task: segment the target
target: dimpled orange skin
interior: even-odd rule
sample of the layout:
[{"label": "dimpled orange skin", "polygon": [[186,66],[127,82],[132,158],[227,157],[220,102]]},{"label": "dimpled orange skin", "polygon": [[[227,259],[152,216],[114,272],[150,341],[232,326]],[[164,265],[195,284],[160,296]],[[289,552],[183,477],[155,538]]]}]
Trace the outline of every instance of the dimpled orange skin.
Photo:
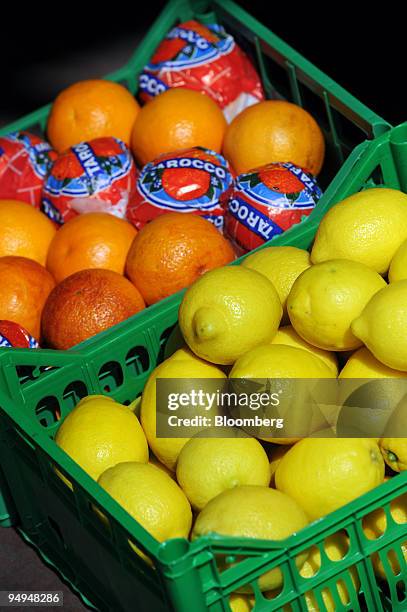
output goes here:
[{"label": "dimpled orange skin", "polygon": [[47,129],[48,138],[55,150],[59,153],[78,143],[100,137],[112,136],[118,138],[129,146],[133,125],[140,108],[137,102],[130,92],[122,85],[106,80],[98,79],[80,81],[63,90],[54,101],[48,120]]},{"label": "dimpled orange skin", "polygon": [[126,267],[126,274],[139,290],[147,304],[152,304],[192,284],[199,276],[212,269],[225,265],[234,259],[235,255],[231,245],[210,222],[197,215],[173,212],[159,216],[144,227],[139,233],[133,242],[128,255]]},{"label": "dimpled orange skin", "polygon": [[223,153],[238,174],[242,173],[272,162],[291,162],[315,175],[320,172],[324,160],[325,146],[323,135],[318,125],[310,114],[299,106],[285,101],[275,100],[270,100],[257,103],[247,108],[232,121],[226,131],[223,147]]},{"label": "dimpled orange skin", "polygon": [[134,124],[131,140],[131,148],[136,159],[142,166],[160,155],[181,149],[199,146],[220,152],[226,127],[226,121],[221,110],[215,102],[203,93],[183,88],[172,88],[156,97],[141,109]]},{"label": "dimpled orange skin", "polygon": [[78,271],[93,268],[101,268],[110,270],[123,274],[128,251],[134,238],[137,234],[137,230],[128,222],[107,213],[86,213],[73,218],[66,223],[59,229],[51,243],[48,253],[47,262],[47,268],[52,274],[57,282],[61,282],[65,278]]},{"label": "dimpled orange skin", "polygon": [[47,300],[42,315],[42,331],[45,342],[50,348],[67,349],[103,331],[137,313],[144,308],[145,304],[139,292],[132,283],[118,273],[108,270],[96,269],[78,271],[67,278],[54,288]]},{"label": "dimpled orange skin", "polygon": [[56,232],[55,226],[47,216],[25,202],[14,200],[0,200],[0,257],[7,256],[17,256],[26,257],[39,263],[45,265],[48,247]]},{"label": "dimpled orange skin", "polygon": [[40,264],[30,259],[23,257],[8,256],[0,258],[0,319],[12,321],[22,326],[36,339],[40,340],[40,325],[42,309],[49,294],[55,286],[55,282],[50,273]]}]

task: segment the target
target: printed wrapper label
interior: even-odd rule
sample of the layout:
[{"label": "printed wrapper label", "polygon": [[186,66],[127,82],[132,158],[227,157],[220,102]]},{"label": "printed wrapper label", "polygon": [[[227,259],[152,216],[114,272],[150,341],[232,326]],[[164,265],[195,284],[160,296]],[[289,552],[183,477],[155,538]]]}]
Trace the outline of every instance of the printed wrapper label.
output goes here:
[{"label": "printed wrapper label", "polygon": [[140,99],[145,102],[172,87],[183,87],[203,92],[210,97],[223,109],[226,119],[230,121],[245,108],[264,99],[264,93],[260,78],[250,60],[235,42],[233,37],[225,32],[222,26],[215,24],[205,26],[193,20],[181,24],[173,28],[159,45],[149,63],[142,72],[139,78]]}]

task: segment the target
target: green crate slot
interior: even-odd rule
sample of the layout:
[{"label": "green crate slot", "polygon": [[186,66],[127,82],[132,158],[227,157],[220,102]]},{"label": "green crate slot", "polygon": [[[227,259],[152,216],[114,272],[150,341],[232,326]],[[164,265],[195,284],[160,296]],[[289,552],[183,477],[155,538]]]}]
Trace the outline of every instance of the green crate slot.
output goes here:
[{"label": "green crate slot", "polygon": [[[64,453],[54,444],[53,437],[58,426],[58,415],[66,415],[83,393],[100,393],[108,383],[111,397],[127,403],[139,396],[149,372],[162,357],[166,342],[171,345],[181,296],[179,294],[100,335],[104,342],[92,338],[75,352],[39,351],[46,354],[39,364],[51,363],[58,368],[21,384],[16,381],[0,392],[0,462],[24,535],[39,551],[43,558],[67,578],[71,585],[99,610],[172,609],[182,612],[197,610],[216,612],[228,610],[228,597],[239,587],[250,585],[256,601],[255,611],[305,610],[305,596],[311,592],[320,608],[324,609],[323,594],[330,594],[338,612],[364,610],[405,612],[406,608],[407,565],[401,551],[407,542],[406,524],[396,523],[391,514],[392,503],[401,495],[407,495],[407,472],[403,473],[284,541],[278,542],[208,536],[192,543],[179,538],[159,544]],[[325,194],[318,215],[280,237],[274,242],[307,248],[311,245],[320,217],[336,202],[352,193],[375,185],[407,189],[407,123],[394,128],[374,141],[362,144],[352,153]],[[259,590],[257,580],[262,573],[276,567],[283,573],[283,587],[276,599],[266,600]],[[319,548],[322,560],[321,569],[311,578],[303,578],[294,564],[298,555],[314,546]],[[344,530],[349,541],[349,549],[343,560],[331,561],[322,546],[327,537]],[[386,514],[385,534],[370,540],[364,532],[364,522],[369,513],[380,510]],[[34,364],[33,351],[7,351],[6,377],[23,363]],[[387,579],[382,581],[375,576],[373,561],[379,554]],[[152,560],[153,566],[144,562],[129,545],[129,539]],[[358,593],[351,578],[350,568],[355,568],[360,584]],[[346,588],[347,602],[341,601],[337,582]],[[95,506],[106,516],[107,527],[94,510]],[[69,481],[71,488],[56,474],[56,469]]]}]

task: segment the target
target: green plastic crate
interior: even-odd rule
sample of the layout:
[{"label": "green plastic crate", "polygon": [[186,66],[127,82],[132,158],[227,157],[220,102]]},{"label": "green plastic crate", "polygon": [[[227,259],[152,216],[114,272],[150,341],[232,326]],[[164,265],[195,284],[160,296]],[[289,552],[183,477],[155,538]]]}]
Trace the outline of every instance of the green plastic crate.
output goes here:
[{"label": "green plastic crate", "polygon": [[[259,70],[267,97],[283,97],[302,106],[312,113],[323,130],[327,144],[326,158],[319,182],[323,189],[328,187],[344,161],[355,146],[367,138],[378,136],[389,129],[390,125],[360,102],[231,0],[171,0],[154,23],[127,64],[105,78],[122,83],[132,92],[136,92],[139,74],[157,46],[171,27],[178,22],[195,18],[205,23],[215,22],[223,24],[249,54]],[[0,129],[0,135],[16,130],[29,130],[44,136],[50,104]],[[0,526],[10,526],[14,520],[4,479],[0,471]],[[44,365],[53,365],[58,356],[52,358],[46,363],[47,352],[41,350],[42,356],[27,360],[33,366],[20,369],[23,379],[38,376],[38,360]],[[135,316],[141,326],[149,319],[156,321],[157,316],[165,318],[169,303],[161,303]],[[303,240],[305,227],[312,230],[321,215],[318,206],[303,228],[295,227],[290,232],[290,240]],[[102,346],[107,340],[102,333],[95,338],[75,348]],[[7,390],[10,383],[0,371],[0,389],[3,381]],[[95,376],[109,377],[109,373],[95,371]],[[0,354],[10,351],[14,353],[15,349],[0,348]],[[120,327],[115,327],[115,334],[120,334]]]},{"label": "green plastic crate", "polygon": [[[89,393],[105,393],[126,404],[141,393],[149,372],[162,357],[169,334],[176,324],[180,295],[175,295],[137,318],[123,322],[116,329],[103,332],[103,342],[89,342],[79,351],[7,351],[0,356],[3,389],[0,393],[0,463],[19,518],[19,527],[24,537],[36,547],[46,562],[55,567],[85,599],[101,611],[159,610],[172,609],[178,612],[203,611],[217,612],[229,610],[228,598],[239,586],[251,584],[256,597],[256,611],[306,610],[304,595],[311,590],[323,612],[322,590],[329,589],[338,612],[363,610],[405,612],[407,608],[407,565],[402,553],[402,545],[407,546],[407,527],[392,520],[389,507],[399,495],[407,495],[407,471],[285,540],[280,542],[209,536],[192,543],[180,538],[159,544],[53,442],[60,414],[64,417],[82,397]],[[325,195],[322,204],[324,212],[348,194],[377,185],[407,190],[407,126],[405,122],[374,141],[361,144],[348,159]],[[313,545],[322,548],[325,538],[341,530],[347,533],[350,543],[348,554],[341,561],[333,562],[322,553],[322,569],[312,578],[301,578],[295,564],[296,556]],[[256,580],[264,571],[280,567],[284,578],[284,588],[277,599],[266,601],[258,590]],[[387,515],[386,533],[376,541],[367,539],[363,530],[364,517],[380,507]],[[279,236],[274,243],[309,248],[318,225],[316,221],[302,224],[300,232]],[[388,579],[379,583],[374,574],[371,556],[379,553]],[[346,585],[349,596],[348,605],[341,604],[335,587],[339,580]],[[145,563],[128,544],[130,539],[154,561],[154,568]],[[357,593],[350,577],[349,567],[356,568],[361,587]],[[397,557],[400,571],[393,573],[387,556],[390,551]],[[106,528],[94,512],[94,504],[108,517],[110,528]],[[22,383],[21,367],[34,366],[36,371]],[[55,466],[72,483],[73,491],[55,474]],[[219,559],[237,564],[223,571]],[[56,369],[44,371],[42,367],[51,363]]]}]

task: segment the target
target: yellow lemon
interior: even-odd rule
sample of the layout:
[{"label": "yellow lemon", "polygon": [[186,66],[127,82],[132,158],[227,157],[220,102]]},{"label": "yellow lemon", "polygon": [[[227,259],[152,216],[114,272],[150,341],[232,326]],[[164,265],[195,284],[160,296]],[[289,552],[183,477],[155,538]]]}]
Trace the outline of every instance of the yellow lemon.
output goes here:
[{"label": "yellow lemon", "polygon": [[252,610],[253,606],[250,601],[249,595],[237,594],[239,593],[233,593],[229,599],[229,605],[232,612],[249,612]]},{"label": "yellow lemon", "polygon": [[183,448],[178,458],[176,473],[178,482],[195,510],[201,511],[208,502],[224,490],[241,485],[255,485],[268,486],[270,481],[270,471],[268,458],[264,449],[256,439],[247,437],[235,438],[198,438],[190,439]]},{"label": "yellow lemon", "polygon": [[94,396],[81,401],[64,420],[56,433],[55,442],[95,480],[108,468],[124,461],[131,461],[148,462],[148,448],[146,438],[138,419],[129,408],[102,396]]},{"label": "yellow lemon", "polygon": [[[141,423],[151,449],[161,463],[175,472],[176,461],[181,450],[189,438],[165,437],[157,437],[156,432],[156,378],[215,379],[225,379],[226,375],[217,367],[198,358],[188,349],[180,349],[154,369],[147,382],[142,395],[140,415]],[[185,392],[189,391],[187,381],[185,385]],[[187,407],[190,412],[193,408]]]},{"label": "yellow lemon", "polygon": [[[363,525],[363,529],[367,537],[372,540],[380,538],[386,532],[387,526],[387,520],[383,509],[379,508],[371,512],[364,518]],[[390,513],[394,521],[400,525],[404,525],[404,527],[399,527],[399,530],[407,528],[407,492],[392,500],[390,507]],[[373,565],[376,576],[383,580],[386,580],[386,573],[382,562],[378,553],[374,553],[372,556]],[[399,574],[401,569],[399,561],[395,552],[391,550],[385,553],[390,564],[393,574]],[[407,540],[400,545],[402,554],[407,563]],[[393,547],[397,549],[399,545],[395,544]],[[384,480],[388,481],[389,477]]]},{"label": "yellow lemon", "polygon": [[278,465],[275,476],[276,487],[297,501],[303,508],[309,517],[314,520],[326,515],[382,483],[384,479],[384,463],[377,442],[371,439],[351,438],[330,439],[318,438],[308,438],[300,441],[289,450]]},{"label": "yellow lemon", "polygon": [[395,253],[403,241],[407,239],[407,195],[398,190],[377,188],[364,190],[349,197],[332,207],[322,219],[317,232],[311,254],[311,262],[318,263],[333,259],[350,259],[364,264],[381,274],[385,274]]},{"label": "yellow lemon", "polygon": [[370,437],[374,435],[381,436],[385,435],[387,425],[401,399],[405,394],[405,385],[399,379],[407,377],[406,373],[389,368],[377,360],[366,347],[362,347],[353,353],[341,371],[339,378],[344,382],[340,384],[339,405],[342,405],[337,424],[337,431],[339,436],[354,435]]},{"label": "yellow lemon", "polygon": [[397,472],[399,472],[407,470],[407,438],[383,438],[378,442],[384,459],[388,466]]},{"label": "yellow lemon", "polygon": [[[282,540],[305,527],[308,523],[307,517],[300,505],[288,496],[280,492],[270,488],[252,485],[245,485],[226,490],[211,500],[199,514],[192,531],[192,539],[212,533],[229,536],[274,540]],[[259,578],[259,586],[262,591],[278,588],[282,583],[282,577],[280,568],[276,568],[267,572]],[[302,566],[306,558],[307,553],[297,558],[298,567]]]},{"label": "yellow lemon", "polygon": [[407,240],[405,240],[400,246],[396,252],[391,262],[388,274],[388,278],[390,283],[399,281],[400,280],[407,279]]},{"label": "yellow lemon", "polygon": [[[295,386],[298,381],[294,380],[290,383],[288,379],[308,379],[335,378],[335,374],[322,360],[308,351],[290,346],[269,344],[252,349],[237,360],[229,374],[230,379],[277,379],[275,385],[270,387],[270,391],[278,393],[280,389],[284,389],[278,409],[271,409],[270,417],[277,415],[282,418],[287,416],[288,409],[290,417],[290,424],[287,429],[303,435],[308,435],[311,422],[310,413],[304,408],[309,405],[308,397],[304,392],[308,387],[302,387],[300,394]],[[299,437],[276,437],[266,433],[266,427],[255,436],[263,440],[280,444],[293,444]],[[284,398],[290,398],[287,402],[283,402]],[[314,421],[313,427],[319,429]],[[270,414],[266,414],[267,419]]]},{"label": "yellow lemon", "polygon": [[283,320],[288,322],[288,318],[286,304],[287,298],[294,282],[300,274],[311,266],[310,255],[308,251],[294,247],[288,246],[270,247],[262,249],[246,257],[241,265],[257,271],[266,276],[273,284],[276,289],[281,301],[283,308]]},{"label": "yellow lemon", "polygon": [[228,266],[209,271],[201,277],[186,291],[179,310],[179,324],[185,340],[189,346],[199,357],[218,364],[231,364],[240,356],[255,346],[270,342],[277,331],[282,315],[282,306],[276,290],[271,282],[259,272],[240,266]]},{"label": "yellow lemon", "polygon": [[134,518],[154,537],[161,542],[171,538],[187,538],[191,529],[192,519],[192,513],[190,505],[184,493],[174,480],[154,465],[135,462],[122,462],[108,469],[99,477],[98,483]]},{"label": "yellow lemon", "polygon": [[407,372],[407,280],[402,280],[390,284],[375,294],[357,318],[352,323],[351,328],[354,335],[362,341],[379,361],[391,368]]},{"label": "yellow lemon", "polygon": [[388,367],[376,359],[366,347],[362,347],[352,354],[342,369],[339,375],[339,378],[353,378],[357,379],[370,378],[403,378],[407,376],[407,373],[402,372]]},{"label": "yellow lemon", "polygon": [[288,298],[287,305],[291,322],[296,332],[309,343],[325,350],[343,351],[359,347],[363,343],[351,332],[351,322],[358,317],[372,296],[387,285],[382,277],[375,271],[362,264],[342,259],[323,262],[313,266],[304,272],[295,282]]},{"label": "yellow lemon", "polygon": [[314,346],[305,341],[304,339],[299,336],[290,324],[279,329],[273,339],[271,344],[279,344],[296,347],[308,351],[321,359],[332,371],[335,376],[338,374],[338,362],[335,353]]}]

